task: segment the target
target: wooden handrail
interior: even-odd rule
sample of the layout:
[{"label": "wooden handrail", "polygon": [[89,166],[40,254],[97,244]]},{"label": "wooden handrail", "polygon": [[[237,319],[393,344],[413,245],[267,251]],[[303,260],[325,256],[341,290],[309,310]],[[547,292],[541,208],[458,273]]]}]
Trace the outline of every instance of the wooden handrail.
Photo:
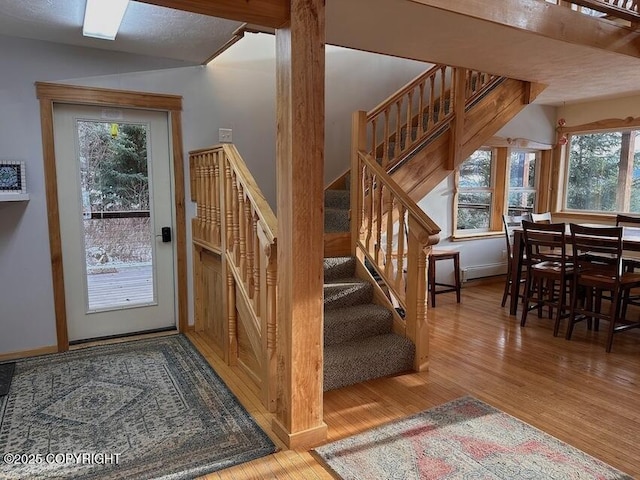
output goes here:
[{"label": "wooden handrail", "polygon": [[223,144],[222,147],[229,161],[233,166],[238,175],[239,180],[243,185],[245,194],[250,200],[255,207],[256,212],[259,217],[267,238],[270,242],[274,242],[277,237],[277,220],[273,211],[236,148],[234,144]]},{"label": "wooden handrail", "polygon": [[367,119],[370,120],[381,113],[383,113],[386,107],[394,103],[405,95],[409,91],[420,85],[422,82],[441,69],[445,65],[437,64],[425,72],[421,73],[405,85],[399,90],[385,99],[367,113]]},{"label": "wooden handrail", "polygon": [[439,226],[431,219],[387,173],[370,155],[365,152],[360,151],[359,156],[362,163],[372,170],[376,177],[382,181],[390,192],[395,197],[403,204],[405,208],[415,219],[418,225],[430,236],[439,234],[441,230]]},{"label": "wooden handrail", "polygon": [[[387,171],[417,150],[432,136],[443,130],[454,120],[455,116],[469,107],[501,78],[487,73],[437,64],[418,76],[366,114],[366,135],[368,143],[365,150],[378,160]],[[458,104],[464,101],[464,107]]]}]

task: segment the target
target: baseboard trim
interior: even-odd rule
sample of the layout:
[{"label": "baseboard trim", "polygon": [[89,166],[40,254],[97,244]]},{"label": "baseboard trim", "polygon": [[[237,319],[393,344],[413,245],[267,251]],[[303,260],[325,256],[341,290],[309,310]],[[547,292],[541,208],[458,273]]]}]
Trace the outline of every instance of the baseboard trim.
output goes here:
[{"label": "baseboard trim", "polygon": [[35,349],[19,351],[0,354],[0,361],[20,359],[25,358],[44,355],[58,352],[58,349],[56,345],[50,346],[42,347]]}]

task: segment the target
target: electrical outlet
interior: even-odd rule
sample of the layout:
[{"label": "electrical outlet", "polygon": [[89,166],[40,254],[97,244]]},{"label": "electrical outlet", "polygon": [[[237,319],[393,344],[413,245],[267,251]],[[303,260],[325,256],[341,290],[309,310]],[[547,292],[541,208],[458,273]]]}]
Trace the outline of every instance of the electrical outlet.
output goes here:
[{"label": "electrical outlet", "polygon": [[219,128],[219,143],[232,143],[232,129]]}]

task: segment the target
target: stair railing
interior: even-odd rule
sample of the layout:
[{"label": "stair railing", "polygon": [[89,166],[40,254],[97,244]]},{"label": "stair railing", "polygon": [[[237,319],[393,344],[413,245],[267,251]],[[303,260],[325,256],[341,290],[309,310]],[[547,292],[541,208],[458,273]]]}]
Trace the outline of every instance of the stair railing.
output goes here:
[{"label": "stair railing", "polygon": [[394,299],[404,312],[405,334],[416,346],[414,368],[418,371],[426,370],[428,359],[428,333],[426,301],[427,290],[426,275],[427,257],[432,245],[438,242],[440,229],[391,178],[381,166],[367,153],[360,150],[354,155],[352,167],[352,186],[356,191],[357,205],[352,205],[353,226],[356,232],[351,234],[356,256],[372,265],[385,283]]},{"label": "stair railing", "polygon": [[568,7],[577,6],[579,11],[581,6],[604,15],[611,20],[621,19],[629,22],[633,28],[637,28],[640,23],[640,0],[556,0],[549,2]]},{"label": "stair railing", "polygon": [[[465,105],[469,105],[491,87],[500,77],[477,71],[455,68],[450,66],[438,64],[417,77],[366,114],[366,124],[362,126],[366,132],[367,146],[365,150],[387,170],[424,144],[427,139],[449,125],[456,113],[456,102],[463,99]],[[455,75],[464,75],[464,93],[456,91],[456,86],[461,84],[455,80]]]},{"label": "stair railing", "polygon": [[[197,203],[196,215],[192,222],[193,245],[223,256],[222,264],[224,287],[224,319],[214,319],[224,333],[223,347],[225,360],[232,365],[240,363],[262,388],[263,401],[270,411],[275,411],[276,391],[276,357],[275,353],[276,337],[277,220],[268,203],[235,147],[231,144],[223,144],[206,149],[190,152],[190,174],[192,201]],[[240,321],[261,369],[258,373],[238,360],[238,332]],[[196,305],[196,329],[201,329],[204,319],[198,317],[203,311]],[[245,312],[244,318],[238,318],[237,312]],[[196,275],[201,270],[195,265]],[[196,302],[205,300],[196,296]]]}]

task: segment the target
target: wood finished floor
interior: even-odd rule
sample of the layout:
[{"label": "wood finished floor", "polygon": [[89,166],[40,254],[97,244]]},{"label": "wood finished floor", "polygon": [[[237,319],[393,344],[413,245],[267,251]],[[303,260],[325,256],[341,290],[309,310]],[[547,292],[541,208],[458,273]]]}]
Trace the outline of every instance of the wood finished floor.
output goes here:
[{"label": "wood finished floor", "polygon": [[[552,337],[552,321],[529,315],[526,327],[520,328],[519,317],[508,316],[508,307],[500,308],[502,281],[476,285],[466,284],[462,294],[462,304],[455,304],[455,294],[439,295],[436,309],[429,309],[431,339],[429,371],[376,380],[326,393],[324,397],[324,419],[328,426],[328,441],[336,440],[466,395],[472,395],[570,444],[635,477],[640,478],[640,331],[631,331],[615,336],[612,354],[604,353],[604,332],[589,332],[584,325],[578,325],[570,342],[562,337]],[[208,480],[250,478],[328,479],[332,478],[307,451],[290,451],[279,444],[281,450],[273,455],[203,477]],[[275,441],[271,428],[271,415],[265,411],[248,381],[231,368],[223,364],[207,346],[205,337],[192,333],[190,337],[259,423]]]}]

